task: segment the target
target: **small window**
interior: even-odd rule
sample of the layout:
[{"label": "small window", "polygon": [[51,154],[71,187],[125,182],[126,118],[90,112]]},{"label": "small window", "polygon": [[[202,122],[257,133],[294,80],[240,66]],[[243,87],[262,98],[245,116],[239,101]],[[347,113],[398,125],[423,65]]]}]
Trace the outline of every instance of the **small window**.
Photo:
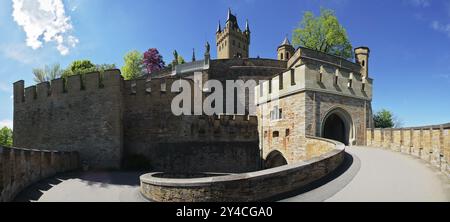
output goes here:
[{"label": "small window", "polygon": [[349,79],[348,86],[348,88],[352,88],[352,81],[353,83],[352,79]]},{"label": "small window", "polygon": [[285,131],[285,135],[287,138],[290,134],[290,129],[286,129]]},{"label": "small window", "polygon": [[283,54],[284,53],[280,53],[280,60],[283,60],[284,59]]},{"label": "small window", "polygon": [[270,78],[269,83],[269,93],[272,93],[272,81]]},{"label": "small window", "polygon": [[279,137],[279,131],[274,131],[272,137],[275,138]]},{"label": "small window", "polygon": [[363,83],[362,84],[362,91],[365,91],[365,85],[367,84]]},{"label": "small window", "polygon": [[365,60],[362,61],[362,66],[365,67]]},{"label": "small window", "polygon": [[290,56],[289,52],[286,52],[286,59],[289,59],[290,57]]},{"label": "small window", "polygon": [[334,84],[337,85],[338,85],[339,78],[340,77],[336,76],[334,78]]},{"label": "small window", "polygon": [[295,70],[293,69],[289,70],[291,71],[291,86],[296,84],[295,81]]},{"label": "small window", "polygon": [[283,85],[284,79],[283,80],[283,75],[282,73],[279,77],[279,89],[282,90],[283,89]]}]

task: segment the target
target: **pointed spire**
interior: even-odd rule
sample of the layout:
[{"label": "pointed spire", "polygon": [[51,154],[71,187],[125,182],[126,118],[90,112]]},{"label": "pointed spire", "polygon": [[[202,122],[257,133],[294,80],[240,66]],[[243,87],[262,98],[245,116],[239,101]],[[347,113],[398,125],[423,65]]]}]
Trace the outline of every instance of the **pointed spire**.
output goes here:
[{"label": "pointed spire", "polygon": [[217,29],[216,33],[218,33],[222,31],[221,26],[220,20],[219,20]]},{"label": "pointed spire", "polygon": [[231,17],[232,13],[231,12],[231,8],[229,8],[228,11],[227,21],[229,21]]},{"label": "pointed spire", "polygon": [[192,61],[193,62],[197,61],[196,60],[195,53],[195,48],[193,48]]},{"label": "pointed spire", "polygon": [[281,46],[286,45],[291,45],[291,44],[287,36],[286,34],[286,36],[281,45]]},{"label": "pointed spire", "polygon": [[246,32],[250,32],[249,23],[248,22],[248,18],[246,21],[246,26],[245,30]]}]

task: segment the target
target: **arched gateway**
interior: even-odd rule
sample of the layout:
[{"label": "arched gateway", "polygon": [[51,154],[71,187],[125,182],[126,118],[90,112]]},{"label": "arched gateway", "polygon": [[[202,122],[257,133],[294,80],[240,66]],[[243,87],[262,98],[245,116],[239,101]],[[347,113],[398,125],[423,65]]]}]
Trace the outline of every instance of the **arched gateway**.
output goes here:
[{"label": "arched gateway", "polygon": [[322,122],[321,133],[321,137],[334,140],[344,143],[346,145],[352,145],[354,140],[354,130],[352,118],[348,112],[341,108],[335,108],[328,112],[328,113],[325,117]]},{"label": "arched gateway", "polygon": [[267,155],[267,156],[265,160],[265,167],[266,169],[273,168],[281,166],[286,165],[288,164],[282,153],[276,150],[272,151]]}]

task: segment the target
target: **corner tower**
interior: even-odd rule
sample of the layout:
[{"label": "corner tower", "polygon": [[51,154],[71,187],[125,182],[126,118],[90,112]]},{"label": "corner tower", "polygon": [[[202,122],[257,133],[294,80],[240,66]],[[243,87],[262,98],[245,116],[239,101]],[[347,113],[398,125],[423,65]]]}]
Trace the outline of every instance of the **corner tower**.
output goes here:
[{"label": "corner tower", "polygon": [[239,27],[236,16],[232,14],[230,9],[229,9],[226,23],[224,28],[222,31],[220,21],[216,32],[216,37],[217,55],[218,59],[243,58],[249,58],[250,33],[249,25],[247,20],[246,25],[244,32]]},{"label": "corner tower", "polygon": [[367,47],[359,47],[354,49],[355,53],[356,62],[360,64],[361,66],[361,75],[366,78],[368,78],[369,59],[370,49]]},{"label": "corner tower", "polygon": [[277,52],[277,56],[278,60],[284,61],[288,61],[292,56],[295,52],[295,50],[294,48],[289,41],[287,37],[286,37],[279,47],[278,46]]}]

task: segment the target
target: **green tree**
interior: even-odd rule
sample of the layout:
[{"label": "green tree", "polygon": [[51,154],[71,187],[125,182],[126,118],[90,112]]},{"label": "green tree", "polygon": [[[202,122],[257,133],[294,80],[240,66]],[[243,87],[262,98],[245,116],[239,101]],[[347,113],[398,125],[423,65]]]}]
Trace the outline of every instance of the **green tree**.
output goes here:
[{"label": "green tree", "polygon": [[185,62],[184,58],[180,55],[178,55],[178,60],[177,58],[178,62],[177,60],[178,64],[184,64]]},{"label": "green tree", "polygon": [[11,129],[7,127],[2,127],[4,128],[0,129],[0,145],[5,146],[11,147],[13,144],[13,131]]},{"label": "green tree", "polygon": [[96,67],[91,61],[87,60],[76,60],[75,62],[74,60],[64,72],[62,76],[65,77],[65,78],[73,75],[86,74],[86,73],[96,71]]},{"label": "green tree", "polygon": [[112,69],[116,69],[116,68],[115,64],[104,64],[96,65],[90,61],[88,60],[76,60],[71,63],[67,69],[63,72],[62,77],[65,78],[75,75],[85,74],[93,72],[103,72],[106,70]]},{"label": "green tree", "polygon": [[319,17],[315,17],[313,13],[309,11],[305,12],[302,20],[297,28],[293,30],[293,44],[296,46],[300,46],[349,59],[353,58],[352,46],[347,35],[345,28],[340,23],[332,10],[322,9]]},{"label": "green tree", "polygon": [[143,62],[143,55],[139,52],[135,50],[130,52],[129,52],[125,55],[124,59],[124,63],[125,63],[121,70],[122,70],[122,76],[123,76],[125,80],[130,80],[135,79],[143,75],[142,71],[144,67]]},{"label": "green tree", "polygon": [[40,83],[50,81],[59,78],[63,74],[63,70],[61,69],[59,64],[53,64],[55,65],[47,66],[47,65],[43,68],[45,69],[37,68],[33,69],[32,71],[34,76],[34,80],[36,83]]},{"label": "green tree", "polygon": [[373,117],[375,128],[393,128],[393,127],[397,128],[402,126],[402,122],[391,112],[385,109],[383,109],[375,113]]}]

